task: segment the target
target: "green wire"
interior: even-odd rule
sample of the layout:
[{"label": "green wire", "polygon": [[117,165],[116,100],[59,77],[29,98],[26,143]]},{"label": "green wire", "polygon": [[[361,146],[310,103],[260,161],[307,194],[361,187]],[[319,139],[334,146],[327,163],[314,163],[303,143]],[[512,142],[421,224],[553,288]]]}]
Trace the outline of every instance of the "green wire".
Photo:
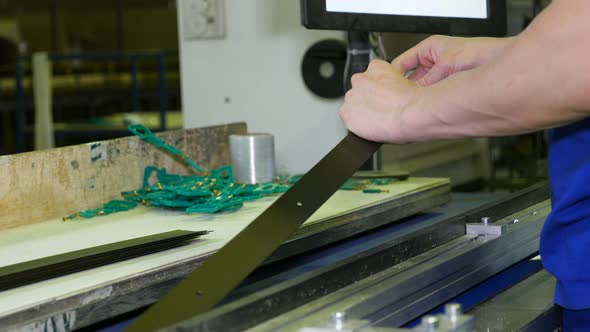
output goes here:
[{"label": "green wire", "polygon": [[143,140],[151,144],[160,149],[162,149],[180,157],[198,172],[200,173],[204,173],[207,171],[201,167],[194,162],[189,156],[179,149],[167,143],[162,139],[158,137],[148,128],[141,124],[133,124],[128,127],[129,131]]}]

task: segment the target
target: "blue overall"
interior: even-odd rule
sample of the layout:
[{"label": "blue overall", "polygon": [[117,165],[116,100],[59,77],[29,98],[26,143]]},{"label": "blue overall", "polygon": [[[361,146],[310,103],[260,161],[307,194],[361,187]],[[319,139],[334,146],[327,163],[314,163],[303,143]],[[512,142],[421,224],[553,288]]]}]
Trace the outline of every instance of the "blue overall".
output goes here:
[{"label": "blue overall", "polygon": [[550,151],[550,176],[552,200],[552,211],[544,227],[541,237],[541,255],[545,268],[553,274],[558,280],[555,293],[555,303],[564,308],[564,325],[570,326],[569,331],[575,331],[579,330],[590,331],[590,118],[575,123],[549,131]]}]

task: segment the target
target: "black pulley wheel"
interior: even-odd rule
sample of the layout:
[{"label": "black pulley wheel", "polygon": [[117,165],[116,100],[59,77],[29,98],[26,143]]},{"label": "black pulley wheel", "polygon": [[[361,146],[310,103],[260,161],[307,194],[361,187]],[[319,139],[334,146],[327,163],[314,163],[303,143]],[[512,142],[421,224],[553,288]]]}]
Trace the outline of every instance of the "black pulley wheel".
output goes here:
[{"label": "black pulley wheel", "polygon": [[343,97],[344,93],[344,74],[346,62],[347,50],[346,44],[342,41],[334,39],[322,40],[312,45],[306,52],[303,58],[301,68],[303,80],[308,89],[318,96],[331,99]]}]

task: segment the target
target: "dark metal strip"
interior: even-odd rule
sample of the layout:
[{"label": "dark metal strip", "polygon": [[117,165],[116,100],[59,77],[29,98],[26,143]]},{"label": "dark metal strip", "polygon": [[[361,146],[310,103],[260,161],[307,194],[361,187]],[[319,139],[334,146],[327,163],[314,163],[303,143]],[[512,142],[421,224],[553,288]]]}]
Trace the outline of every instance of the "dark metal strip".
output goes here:
[{"label": "dark metal strip", "polygon": [[138,257],[176,247],[180,246],[210,232],[204,231],[195,232],[178,230],[169,232],[133,239],[62,254],[16,264],[0,268],[0,291],[14,288],[49,279],[129,259]]},{"label": "dark metal strip", "polygon": [[153,331],[180,322],[207,311],[219,302],[269,256],[285,241],[323,204],[381,147],[380,143],[370,142],[350,133],[342,141],[291,188],[241,232],[157,303],[151,307],[130,326],[126,331]]}]

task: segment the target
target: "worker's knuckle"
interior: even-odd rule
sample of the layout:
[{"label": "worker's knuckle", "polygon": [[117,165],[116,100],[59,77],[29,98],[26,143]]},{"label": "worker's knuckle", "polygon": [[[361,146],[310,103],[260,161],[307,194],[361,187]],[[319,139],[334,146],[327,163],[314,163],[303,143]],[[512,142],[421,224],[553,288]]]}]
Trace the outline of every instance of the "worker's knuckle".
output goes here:
[{"label": "worker's knuckle", "polygon": [[344,102],[347,103],[352,103],[355,98],[356,94],[356,90],[352,89],[348,91],[347,91],[344,96]]},{"label": "worker's knuckle", "polygon": [[351,78],[351,83],[353,88],[357,87],[366,83],[368,79],[366,74],[362,73],[356,73],[358,74],[354,74]]},{"label": "worker's knuckle", "polygon": [[386,62],[382,60],[374,60],[372,61],[371,61],[368,67],[368,71],[380,71],[384,69],[385,67],[390,65]]}]

